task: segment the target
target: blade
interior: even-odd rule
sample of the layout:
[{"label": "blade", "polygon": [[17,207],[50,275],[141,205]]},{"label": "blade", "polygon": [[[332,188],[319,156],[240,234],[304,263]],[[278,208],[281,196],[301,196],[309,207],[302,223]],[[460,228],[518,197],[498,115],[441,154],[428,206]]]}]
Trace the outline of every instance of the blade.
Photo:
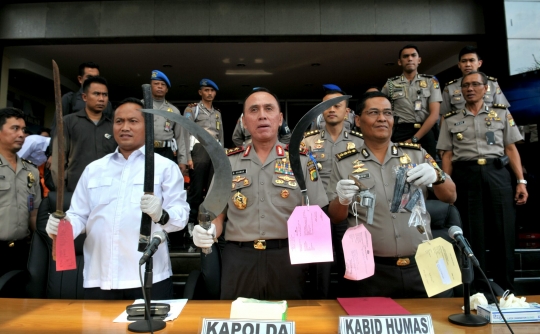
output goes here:
[{"label": "blade", "polygon": [[207,194],[201,206],[209,212],[213,219],[223,211],[227,204],[230,193],[230,189],[232,181],[232,169],[227,156],[223,148],[208,132],[190,120],[180,115],[161,110],[149,109],[143,109],[142,112],[161,116],[180,125],[190,133],[196,137],[205,149],[210,157],[214,168],[214,174],[213,185]]},{"label": "blade", "polygon": [[[145,194],[153,194],[154,190],[154,173],[155,169],[154,154],[154,118],[152,114],[144,113],[145,125],[145,166],[143,190]],[[152,221],[151,217],[147,214],[142,214],[141,219],[140,232],[138,248],[138,252],[144,252],[150,240]],[[145,108],[152,108],[153,103],[150,84],[142,84],[144,104]]]},{"label": "blade", "polygon": [[313,120],[314,120],[327,109],[333,105],[353,97],[350,95],[342,95],[322,102],[315,106],[302,117],[295,127],[292,133],[289,146],[289,156],[292,170],[294,175],[301,190],[305,197],[306,186],[304,176],[302,172],[302,166],[300,160],[300,144],[304,137],[304,133]]},{"label": "blade", "polygon": [[55,100],[56,132],[56,143],[58,151],[58,174],[56,188],[57,192],[56,211],[56,215],[63,217],[64,177],[64,163],[65,159],[64,140],[63,114],[62,107],[60,79],[59,69],[57,63],[53,60],[52,60]]}]

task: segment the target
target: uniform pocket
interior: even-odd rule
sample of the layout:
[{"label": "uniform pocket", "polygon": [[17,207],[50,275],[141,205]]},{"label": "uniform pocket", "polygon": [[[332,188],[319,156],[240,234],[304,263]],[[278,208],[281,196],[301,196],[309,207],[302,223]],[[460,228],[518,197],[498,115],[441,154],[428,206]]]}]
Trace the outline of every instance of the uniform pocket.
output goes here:
[{"label": "uniform pocket", "polygon": [[[144,193],[144,175],[143,177],[137,178],[137,180],[133,182],[133,185],[131,195],[131,202],[134,203],[140,203],[141,198]],[[159,176],[155,176],[154,179],[154,196],[160,198],[162,197],[160,183]]]},{"label": "uniform pocket", "polygon": [[101,178],[96,178],[88,180],[88,189],[90,196],[90,201],[96,205],[99,204],[109,204],[112,198],[112,189],[113,177],[103,177]]}]

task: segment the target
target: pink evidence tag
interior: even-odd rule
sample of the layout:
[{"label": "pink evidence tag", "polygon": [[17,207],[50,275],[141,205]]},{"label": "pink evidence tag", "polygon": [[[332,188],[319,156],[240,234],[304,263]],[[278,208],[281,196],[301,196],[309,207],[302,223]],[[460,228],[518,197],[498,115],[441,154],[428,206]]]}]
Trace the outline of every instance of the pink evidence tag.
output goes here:
[{"label": "pink evidence tag", "polygon": [[351,280],[361,280],[374,275],[374,271],[375,267],[371,235],[363,224],[354,227],[348,228],[344,235],[342,242],[346,267],[345,278]]},{"label": "pink evidence tag", "polygon": [[72,226],[69,222],[64,219],[62,219],[59,224],[57,237],[56,244],[56,270],[59,271],[71,270],[76,269],[76,261],[74,245],[73,232]]},{"label": "pink evidence tag", "polygon": [[289,249],[291,264],[315,263],[324,262],[333,262],[333,254],[330,221],[328,217],[319,206],[315,205],[309,206],[300,206],[296,207],[287,222],[289,243]]}]

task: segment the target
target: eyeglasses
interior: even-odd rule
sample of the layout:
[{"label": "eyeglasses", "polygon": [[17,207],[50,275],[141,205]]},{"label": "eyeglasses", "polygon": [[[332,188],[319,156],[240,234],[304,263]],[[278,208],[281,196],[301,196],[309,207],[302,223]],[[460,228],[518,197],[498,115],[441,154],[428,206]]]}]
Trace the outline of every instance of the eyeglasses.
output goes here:
[{"label": "eyeglasses", "polygon": [[382,114],[386,118],[393,118],[393,111],[389,110],[382,110],[384,111],[376,110],[370,110],[363,112],[369,117],[373,118],[377,118]]},{"label": "eyeglasses", "polygon": [[465,83],[460,86],[463,88],[469,88],[471,85],[474,89],[475,88],[482,86],[485,86],[485,84],[480,82],[474,82],[470,83]]}]

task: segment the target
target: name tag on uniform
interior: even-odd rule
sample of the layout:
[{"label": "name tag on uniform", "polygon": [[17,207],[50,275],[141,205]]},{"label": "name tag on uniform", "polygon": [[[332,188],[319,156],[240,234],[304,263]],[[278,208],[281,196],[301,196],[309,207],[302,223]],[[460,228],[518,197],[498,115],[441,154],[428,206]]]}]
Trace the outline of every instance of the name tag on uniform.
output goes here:
[{"label": "name tag on uniform", "polygon": [[354,176],[358,179],[361,179],[370,178],[370,173],[367,173],[363,174],[356,175]]},{"label": "name tag on uniform", "polygon": [[464,120],[459,122],[454,123],[454,126],[458,126],[463,124],[466,122]]},{"label": "name tag on uniform", "polygon": [[420,100],[416,100],[414,103],[415,111],[421,111],[422,109],[422,101]]},{"label": "name tag on uniform", "polygon": [[246,174],[244,173],[246,173],[246,169],[242,169],[240,170],[232,171],[232,175]]},{"label": "name tag on uniform", "polygon": [[486,131],[486,136],[487,144],[489,145],[493,145],[497,142],[495,142],[495,137],[494,132],[490,131],[488,131],[487,133]]}]

